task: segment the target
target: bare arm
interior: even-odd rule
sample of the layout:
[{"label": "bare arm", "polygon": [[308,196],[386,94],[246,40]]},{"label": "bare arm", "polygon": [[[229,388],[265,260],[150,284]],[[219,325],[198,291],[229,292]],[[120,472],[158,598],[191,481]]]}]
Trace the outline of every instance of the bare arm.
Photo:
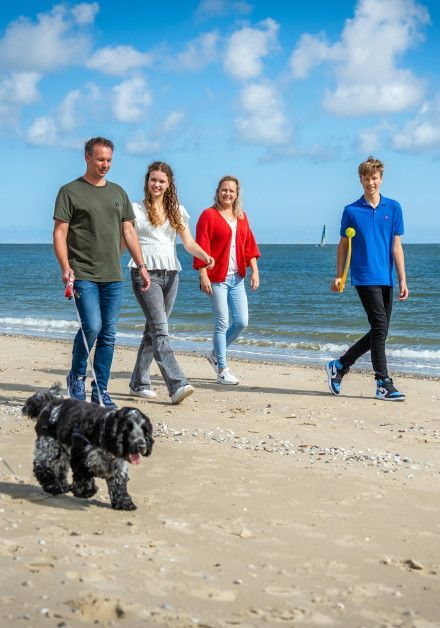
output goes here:
[{"label": "bare arm", "polygon": [[403,249],[400,236],[396,236],[394,237],[392,253],[395,266],[399,282],[399,291],[400,291],[398,299],[401,301],[403,301],[407,299],[409,295],[409,291],[406,282],[406,278],[404,256]]},{"label": "bare arm", "polygon": [[331,290],[334,292],[339,292],[339,289],[343,272],[348,249],[348,237],[341,237],[340,241],[338,245],[336,259],[336,276],[333,280],[331,286]]},{"label": "bare arm", "polygon": [[[137,266],[144,264],[143,256],[141,246],[140,246],[136,231],[131,221],[124,221],[122,224],[122,236],[126,246],[130,253],[133,260]],[[147,269],[143,266],[139,271],[143,281],[143,285],[141,289],[146,292],[150,286],[150,278]]]},{"label": "bare arm", "polygon": [[55,254],[60,266],[62,274],[62,280],[65,285],[68,282],[69,278],[74,280],[74,273],[70,266],[68,258],[67,241],[67,236],[69,228],[69,223],[58,219],[55,219],[53,234],[53,245]]},{"label": "bare arm", "polygon": [[192,236],[189,226],[186,223],[183,228],[178,231],[180,237],[186,251],[197,258],[206,263],[206,267],[210,270],[214,267],[215,263],[214,259],[210,256],[197,244]]},{"label": "bare arm", "polygon": [[200,280],[200,284],[201,290],[209,295],[213,293],[210,279],[209,279],[206,267],[199,269]]},{"label": "bare arm", "polygon": [[250,282],[251,288],[254,292],[259,286],[259,274],[257,262],[257,258],[254,257],[249,260],[249,265],[251,269],[251,273]]}]

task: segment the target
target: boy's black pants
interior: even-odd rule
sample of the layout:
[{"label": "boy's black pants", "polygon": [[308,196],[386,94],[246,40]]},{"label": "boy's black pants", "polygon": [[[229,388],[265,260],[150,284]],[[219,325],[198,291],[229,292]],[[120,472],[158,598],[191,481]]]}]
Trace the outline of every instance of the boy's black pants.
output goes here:
[{"label": "boy's black pants", "polygon": [[385,344],[388,332],[392,309],[392,304],[393,290],[391,286],[377,285],[372,286],[355,286],[368,318],[370,325],[370,330],[343,355],[340,360],[344,367],[348,368],[355,363],[357,359],[369,351],[371,351],[371,358],[376,380],[388,377],[387,363],[385,352]]}]

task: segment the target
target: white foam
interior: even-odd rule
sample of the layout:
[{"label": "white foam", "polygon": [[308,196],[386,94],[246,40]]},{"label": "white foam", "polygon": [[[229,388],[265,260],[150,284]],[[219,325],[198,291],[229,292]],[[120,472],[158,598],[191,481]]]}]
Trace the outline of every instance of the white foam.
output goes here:
[{"label": "white foam", "polygon": [[[258,356],[277,357],[294,361],[313,360],[321,362],[334,356],[341,355],[346,351],[349,345],[344,343],[294,342],[254,338],[248,334],[238,339],[231,349],[235,352]],[[78,323],[75,318],[71,320],[28,317],[2,317],[0,321],[0,332],[6,333],[31,334],[46,336],[51,335],[61,337],[69,337],[78,330]],[[406,360],[409,367],[440,369],[440,349],[415,349],[387,344],[387,356],[397,364],[404,366]],[[172,340],[181,346],[186,344],[198,346],[212,343],[211,333],[201,329],[199,334],[195,335],[187,334],[170,334]],[[117,340],[131,344],[137,343],[142,335],[142,331],[134,328],[132,332],[126,329],[117,333]]]},{"label": "white foam", "polygon": [[17,318],[7,317],[5,318],[0,318],[0,329],[6,328],[11,329],[15,329],[18,331],[23,328],[27,330],[31,329],[45,331],[53,330],[62,332],[63,331],[68,331],[78,329],[78,323],[73,320],[71,321],[59,319],[42,319],[31,317]]}]

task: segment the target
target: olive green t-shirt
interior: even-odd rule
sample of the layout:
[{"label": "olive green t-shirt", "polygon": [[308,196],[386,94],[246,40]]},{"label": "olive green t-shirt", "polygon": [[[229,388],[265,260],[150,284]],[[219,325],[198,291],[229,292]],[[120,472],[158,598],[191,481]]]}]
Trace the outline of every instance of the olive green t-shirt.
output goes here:
[{"label": "olive green t-shirt", "polygon": [[60,188],[55,204],[54,219],[58,219],[69,223],[67,242],[69,263],[75,274],[75,278],[100,282],[122,281],[122,277],[120,261],[121,223],[135,218],[131,204],[125,191],[118,185],[107,181],[103,187],[91,185],[81,177]]}]

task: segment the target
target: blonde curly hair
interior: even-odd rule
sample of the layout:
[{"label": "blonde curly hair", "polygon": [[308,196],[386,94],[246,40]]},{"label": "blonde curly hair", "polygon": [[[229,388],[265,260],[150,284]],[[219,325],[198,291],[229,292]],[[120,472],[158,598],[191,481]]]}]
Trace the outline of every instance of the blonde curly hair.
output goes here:
[{"label": "blonde curly hair", "polygon": [[148,189],[148,184],[151,172],[156,171],[162,172],[167,176],[169,185],[164,194],[163,201],[165,214],[169,221],[171,226],[177,231],[181,230],[184,226],[181,215],[177,193],[174,181],[174,175],[170,166],[166,162],[156,161],[149,165],[145,176],[144,189],[144,201],[151,224],[155,226],[159,226],[160,222],[154,206],[152,197]]}]

